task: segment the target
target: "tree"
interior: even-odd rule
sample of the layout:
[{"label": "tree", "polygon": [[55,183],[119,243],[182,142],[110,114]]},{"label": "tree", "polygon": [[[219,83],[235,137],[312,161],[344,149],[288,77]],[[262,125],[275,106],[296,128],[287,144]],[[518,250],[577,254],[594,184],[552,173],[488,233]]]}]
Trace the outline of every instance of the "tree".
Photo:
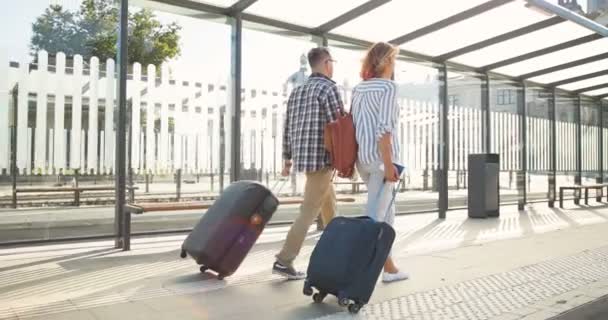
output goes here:
[{"label": "tree", "polygon": [[[72,12],[59,5],[51,5],[32,25],[33,34],[30,45],[32,56],[36,57],[37,51],[44,50],[53,55],[59,52],[63,52],[68,56],[79,54],[85,59],[89,59],[94,55],[102,61],[116,57],[117,49],[117,28],[119,20],[119,12],[114,0],[84,0],[77,12]],[[129,13],[128,57],[130,62],[138,62],[145,66],[149,64],[159,65],[169,59],[177,57],[181,52],[179,44],[181,27],[175,22],[163,25],[149,9],[144,9]]]}]

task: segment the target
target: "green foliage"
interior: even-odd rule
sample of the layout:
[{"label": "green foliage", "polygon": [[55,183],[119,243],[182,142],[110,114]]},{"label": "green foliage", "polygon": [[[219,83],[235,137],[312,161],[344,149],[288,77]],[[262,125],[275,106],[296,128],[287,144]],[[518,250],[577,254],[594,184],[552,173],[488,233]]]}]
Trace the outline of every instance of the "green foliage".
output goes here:
[{"label": "green foliage", "polygon": [[[114,0],[84,0],[79,9],[73,13],[59,5],[51,5],[36,20],[32,25],[33,34],[30,45],[32,57],[36,57],[37,51],[44,50],[53,55],[59,52],[63,52],[69,57],[80,53],[86,61],[93,56],[98,57],[102,62],[110,58],[115,58],[117,51],[119,12]],[[129,12],[128,58],[131,63],[138,62],[145,66],[149,64],[158,65],[180,55],[181,51],[179,43],[181,27],[175,22],[164,25],[157,19],[153,12],[147,9]]]}]

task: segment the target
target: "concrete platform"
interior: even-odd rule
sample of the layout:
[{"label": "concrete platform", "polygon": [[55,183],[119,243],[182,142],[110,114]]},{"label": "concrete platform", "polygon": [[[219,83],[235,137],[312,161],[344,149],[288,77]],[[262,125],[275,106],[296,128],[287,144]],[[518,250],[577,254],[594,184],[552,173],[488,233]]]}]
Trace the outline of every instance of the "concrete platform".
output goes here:
[{"label": "concrete platform", "polygon": [[[132,251],[126,253],[114,250],[110,241],[61,244],[32,247],[0,249],[0,319],[327,319],[545,319],[608,294],[608,207],[590,207],[566,210],[549,210],[544,203],[531,207],[524,213],[517,212],[514,207],[505,207],[500,219],[468,220],[462,211],[450,212],[447,220],[437,220],[435,213],[399,217],[396,222],[397,237],[394,248],[394,255],[400,267],[411,274],[411,280],[387,285],[379,283],[370,304],[355,318],[338,306],[335,298],[328,297],[323,304],[313,304],[311,298],[302,295],[302,281],[284,281],[269,272],[274,256],[283,240],[288,227],[268,228],[236,274],[220,282],[209,274],[200,274],[193,261],[179,259],[179,247],[184,236],[173,236],[135,239]],[[297,265],[304,269],[314,245],[320,234],[311,230]]]}]

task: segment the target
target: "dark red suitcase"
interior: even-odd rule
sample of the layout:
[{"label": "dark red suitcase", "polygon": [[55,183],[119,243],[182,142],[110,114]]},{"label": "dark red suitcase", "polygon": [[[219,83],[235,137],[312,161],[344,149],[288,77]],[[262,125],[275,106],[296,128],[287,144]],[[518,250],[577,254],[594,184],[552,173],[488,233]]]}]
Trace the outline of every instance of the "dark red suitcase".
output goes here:
[{"label": "dark red suitcase", "polygon": [[181,257],[186,258],[188,254],[201,266],[200,271],[204,272],[209,269],[217,272],[219,280],[231,275],[236,271],[274,213],[278,206],[278,200],[269,189],[259,183],[251,181],[239,181],[229,185],[199,221],[182,245]]}]

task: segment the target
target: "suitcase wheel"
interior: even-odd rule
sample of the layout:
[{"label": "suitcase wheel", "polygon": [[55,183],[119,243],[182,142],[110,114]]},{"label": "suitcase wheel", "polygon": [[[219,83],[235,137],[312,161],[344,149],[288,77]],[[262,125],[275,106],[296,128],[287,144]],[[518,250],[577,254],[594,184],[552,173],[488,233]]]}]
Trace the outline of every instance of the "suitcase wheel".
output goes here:
[{"label": "suitcase wheel", "polygon": [[348,307],[348,311],[352,314],[357,314],[360,310],[362,307],[362,305],[357,303],[353,303],[355,304],[350,304]]},{"label": "suitcase wheel", "polygon": [[218,274],[217,279],[221,281],[224,280],[224,275]]},{"label": "suitcase wheel", "polygon": [[313,295],[313,290],[311,286],[307,283],[305,283],[303,290],[303,294],[307,296],[309,296]]},{"label": "suitcase wheel", "polygon": [[187,257],[187,254],[185,250],[182,250],[180,254],[180,257],[183,259]]},{"label": "suitcase wheel", "polygon": [[319,303],[323,302],[324,298],[328,295],[325,293],[318,292],[313,295],[313,300],[315,303]]},{"label": "suitcase wheel", "polygon": [[338,303],[340,306],[344,307],[348,306],[350,301],[349,300],[348,298],[339,298]]},{"label": "suitcase wheel", "polygon": [[201,266],[200,268],[200,272],[203,273],[205,273],[208,269],[209,268],[205,266]]}]

